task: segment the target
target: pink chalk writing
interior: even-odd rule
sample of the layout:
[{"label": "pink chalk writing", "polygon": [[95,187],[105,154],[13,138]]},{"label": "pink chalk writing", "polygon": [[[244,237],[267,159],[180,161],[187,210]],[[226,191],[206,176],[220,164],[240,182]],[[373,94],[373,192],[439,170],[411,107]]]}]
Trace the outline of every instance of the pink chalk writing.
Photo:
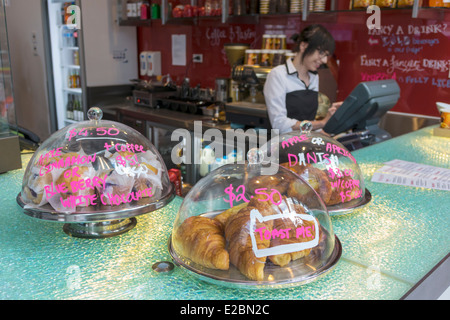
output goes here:
[{"label": "pink chalk writing", "polygon": [[43,155],[40,155],[38,163],[41,165],[45,165],[45,164],[50,158],[54,157],[61,156],[61,153],[62,147],[55,149],[53,149]]},{"label": "pink chalk writing", "polygon": [[362,189],[359,189],[355,190],[346,190],[344,194],[343,190],[340,194],[342,202],[351,201],[349,200],[356,199],[362,197]]},{"label": "pink chalk writing", "polygon": [[43,165],[40,169],[39,174],[41,176],[43,176],[48,173],[55,169],[63,168],[72,166],[77,165],[95,162],[96,158],[96,154],[92,154],[94,155],[77,155],[69,157],[59,159],[59,160],[54,162],[47,165]]},{"label": "pink chalk writing", "polygon": [[295,145],[293,144],[299,143],[308,139],[309,138],[305,135],[302,135],[298,136],[294,136],[288,139],[289,140],[282,141],[282,143],[281,144],[283,149]]},{"label": "pink chalk writing", "polygon": [[353,170],[349,169],[340,170],[339,168],[329,168],[328,173],[331,179],[338,179],[330,182],[332,188],[337,189],[339,188],[347,191],[341,191],[340,194],[342,203],[343,202],[349,201],[353,199],[356,199],[362,196],[362,191],[360,188],[360,181],[356,179],[348,179],[344,177],[353,177],[354,175]]},{"label": "pink chalk writing", "polygon": [[130,143],[122,144],[111,144],[105,143],[104,147],[108,150],[113,147],[116,151],[117,152],[122,152],[126,151],[134,153],[135,152],[140,152],[145,153],[144,148],[142,145],[134,144],[128,144]]},{"label": "pink chalk writing", "polygon": [[74,208],[78,206],[82,206],[97,205],[97,200],[100,200],[101,204],[105,205],[109,205],[116,206],[134,201],[137,201],[142,198],[147,196],[150,197],[154,194],[150,193],[152,188],[146,188],[146,189],[133,192],[126,193],[120,194],[113,194],[109,193],[105,194],[101,194],[99,199],[98,199],[96,194],[80,195],[71,195],[64,200],[61,196],[60,201],[64,208]]},{"label": "pink chalk writing", "polygon": [[126,166],[128,161],[130,166],[133,166],[137,164],[138,162],[137,156],[135,154],[133,155],[126,155],[123,157],[120,155],[119,154],[116,158],[116,162],[121,165],[124,166]]},{"label": "pink chalk writing", "polygon": [[353,171],[350,169],[344,169],[344,171],[343,171],[338,168],[328,168],[328,172],[331,179],[338,178],[342,178],[346,176],[349,177],[353,177],[354,175]]},{"label": "pink chalk writing", "polygon": [[[96,135],[99,136],[109,135],[112,136],[118,135],[121,131],[118,129],[113,127],[109,128],[102,127],[98,127],[97,129],[96,127]],[[89,133],[86,128],[82,128],[78,131],[74,130],[70,130],[69,132],[69,136],[68,140],[70,141],[73,138],[77,136],[83,136],[87,137],[88,136],[93,135],[93,132]]]},{"label": "pink chalk writing", "polygon": [[326,151],[334,153],[338,153],[349,158],[355,163],[356,163],[356,161],[352,155],[347,150],[336,145],[328,142],[326,145]]},{"label": "pink chalk writing", "polygon": [[[99,177],[95,176],[96,177],[76,180],[73,180],[69,183],[64,182],[60,184],[56,184],[52,182],[48,185],[44,186],[45,192],[48,200],[56,194],[61,193],[69,193],[67,192],[75,193],[80,190],[84,190],[89,189],[93,190],[96,188],[104,188],[105,180]],[[67,188],[67,184],[69,185],[69,189]]]},{"label": "pink chalk writing", "polygon": [[[282,200],[281,194],[278,190],[274,189],[263,188],[255,189],[255,194],[264,196],[262,198],[258,198],[258,201],[263,201],[261,202],[269,201],[273,204],[277,205],[281,204]],[[229,203],[232,208],[235,200],[238,202],[242,201],[249,202],[251,201],[245,197],[245,186],[241,185],[236,188],[237,196],[234,192],[234,188],[231,183],[227,188],[225,188],[224,192],[229,195],[229,199],[223,198],[224,201]],[[278,201],[274,200],[274,196],[278,193]],[[253,198],[253,196],[250,197]]]},{"label": "pink chalk writing", "polygon": [[334,181],[330,181],[332,189],[333,188],[339,188],[339,187],[343,189],[352,189],[356,187],[359,188],[360,183],[359,180],[353,179],[348,180],[344,179],[338,179]]},{"label": "pink chalk writing", "polygon": [[383,72],[379,72],[374,74],[364,73],[366,72],[361,72],[361,81],[372,81],[388,79],[397,79],[395,71],[393,74],[388,74]]}]

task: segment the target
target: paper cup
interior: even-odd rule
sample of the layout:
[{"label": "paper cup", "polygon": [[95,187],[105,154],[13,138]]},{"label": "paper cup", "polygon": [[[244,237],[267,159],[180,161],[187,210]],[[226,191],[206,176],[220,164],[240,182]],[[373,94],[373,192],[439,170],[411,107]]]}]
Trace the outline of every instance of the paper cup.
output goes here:
[{"label": "paper cup", "polygon": [[450,104],[439,102],[436,103],[438,109],[440,113],[441,118],[441,122],[440,127],[443,128],[450,128]]}]

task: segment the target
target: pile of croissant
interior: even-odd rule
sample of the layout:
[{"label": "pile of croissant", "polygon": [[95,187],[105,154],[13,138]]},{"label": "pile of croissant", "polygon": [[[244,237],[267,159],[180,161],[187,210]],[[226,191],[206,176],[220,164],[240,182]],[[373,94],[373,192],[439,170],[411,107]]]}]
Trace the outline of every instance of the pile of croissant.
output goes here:
[{"label": "pile of croissant", "polygon": [[[290,228],[289,237],[261,237],[255,233],[256,244],[258,249],[263,249],[293,243],[309,241],[315,238],[315,230],[309,238],[296,237],[295,230],[299,225],[308,226],[313,225],[314,221],[299,219],[294,220],[288,219],[276,219],[263,222],[256,219],[254,230],[250,230],[250,211],[256,209],[264,217],[280,213],[280,208],[270,201],[262,201],[263,195],[254,195],[250,201],[233,207],[219,214],[213,218],[202,216],[192,216],[184,220],[173,235],[173,239],[179,254],[204,267],[222,270],[228,270],[231,264],[250,280],[261,281],[265,280],[264,268],[269,260],[274,265],[282,267],[295,260],[309,255],[312,249],[307,249],[296,252],[274,255],[266,257],[256,257],[253,250],[250,233],[260,228],[264,228],[270,231]],[[251,191],[263,185],[278,189],[284,201],[295,180],[284,174],[279,174],[272,176],[259,176],[251,179],[247,185]],[[305,210],[302,204],[289,204],[289,200],[284,202],[288,206],[282,209],[300,214],[305,214]],[[279,196],[274,202],[278,204]],[[322,236],[319,231],[320,241]]]}]

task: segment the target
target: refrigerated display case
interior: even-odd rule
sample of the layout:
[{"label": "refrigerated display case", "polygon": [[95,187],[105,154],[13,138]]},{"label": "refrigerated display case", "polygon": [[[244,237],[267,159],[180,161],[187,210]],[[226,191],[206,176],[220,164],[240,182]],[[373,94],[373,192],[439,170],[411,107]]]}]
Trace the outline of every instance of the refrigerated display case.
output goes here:
[{"label": "refrigerated display case", "polygon": [[[53,84],[54,106],[56,116],[57,130],[76,122],[86,120],[86,113],[90,107],[103,105],[92,105],[99,102],[100,98],[92,100],[92,92],[99,92],[95,89],[107,90],[110,94],[119,86],[130,85],[130,79],[136,79],[138,70],[136,28],[119,26],[117,22],[117,2],[108,0],[98,0],[94,1],[82,0],[71,1],[63,0],[44,0],[46,7],[44,11],[47,16],[44,21],[48,31],[48,39],[47,49],[51,54],[51,76]],[[99,37],[99,34],[108,35]]]},{"label": "refrigerated display case", "polygon": [[48,11],[48,23],[50,36],[53,78],[55,97],[57,124],[57,128],[60,129],[72,123],[84,120],[85,114],[83,90],[85,82],[83,51],[81,39],[82,35],[76,20],[78,18],[75,11],[69,6],[76,6],[81,7],[79,1],[49,0],[47,5]]},{"label": "refrigerated display case", "polygon": [[17,124],[14,105],[13,88],[10,58],[8,42],[7,29],[3,0],[1,0],[0,3],[0,150],[4,150],[0,154],[0,173],[21,168],[20,145],[18,135],[11,133],[11,129],[17,128]]}]

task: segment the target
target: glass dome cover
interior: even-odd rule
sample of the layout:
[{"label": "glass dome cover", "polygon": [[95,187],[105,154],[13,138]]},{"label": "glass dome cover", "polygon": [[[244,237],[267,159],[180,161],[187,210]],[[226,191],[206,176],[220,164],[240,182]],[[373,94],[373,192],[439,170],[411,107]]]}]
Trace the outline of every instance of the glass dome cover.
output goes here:
[{"label": "glass dome cover", "polygon": [[123,124],[111,121],[101,120],[103,112],[95,106],[88,111],[89,120],[72,124],[52,134],[36,151],[28,164],[23,178],[22,187],[17,200],[27,214],[41,219],[68,222],[91,222],[126,218],[149,212],[162,207],[172,199],[174,188],[170,181],[166,167],[160,155],[151,142],[135,130]]},{"label": "glass dome cover", "polygon": [[[272,156],[272,160],[280,165],[289,169],[306,180],[322,199],[326,206],[330,215],[345,214],[368,203],[371,199],[371,194],[365,187],[363,175],[356,160],[344,145],[327,135],[317,132],[311,132],[311,122],[302,122],[301,131],[294,131],[277,136],[268,141],[266,145],[262,147],[263,152]],[[309,193],[305,190],[302,196],[307,198]]]},{"label": "glass dome cover", "polygon": [[[169,244],[169,250],[172,257],[177,264],[205,280],[222,285],[253,288],[276,288],[302,284],[310,281],[330,270],[340,258],[341,248],[338,238],[334,235],[331,221],[324,203],[305,181],[286,168],[276,165],[276,173],[272,174],[268,166],[251,156],[248,163],[240,164],[229,164],[218,168],[196,183],[186,196],[177,214]],[[300,186],[311,189],[313,196],[300,200],[294,186]]]}]

